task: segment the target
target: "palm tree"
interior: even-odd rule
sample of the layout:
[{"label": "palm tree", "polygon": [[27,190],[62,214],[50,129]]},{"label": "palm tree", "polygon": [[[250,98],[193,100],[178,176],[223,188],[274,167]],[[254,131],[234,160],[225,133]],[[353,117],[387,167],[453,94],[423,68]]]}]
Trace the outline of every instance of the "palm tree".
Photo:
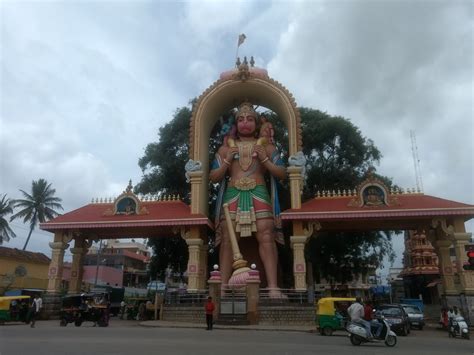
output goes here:
[{"label": "palm tree", "polygon": [[25,250],[34,229],[37,226],[38,222],[42,223],[59,215],[60,214],[53,209],[63,209],[60,198],[54,196],[56,190],[51,188],[51,184],[48,184],[46,180],[40,179],[37,181],[33,181],[32,186],[31,195],[21,189],[20,191],[23,195],[25,199],[19,199],[14,201],[14,208],[23,208],[11,217],[11,221],[19,217],[23,219],[23,223],[30,222],[30,230],[26,241],[22,250]]},{"label": "palm tree", "polygon": [[9,223],[5,217],[7,215],[13,213],[13,209],[14,201],[7,198],[5,193],[0,201],[0,246],[4,242],[8,242],[12,238],[16,237],[16,235],[10,227]]}]

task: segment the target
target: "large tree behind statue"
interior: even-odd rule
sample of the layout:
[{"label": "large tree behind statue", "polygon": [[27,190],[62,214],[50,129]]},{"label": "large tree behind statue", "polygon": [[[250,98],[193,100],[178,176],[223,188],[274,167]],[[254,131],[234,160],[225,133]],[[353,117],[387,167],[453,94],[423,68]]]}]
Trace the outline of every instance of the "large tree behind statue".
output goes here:
[{"label": "large tree behind statue", "polygon": [[[368,168],[377,164],[382,156],[371,140],[364,138],[358,128],[345,118],[332,116],[317,110],[306,108],[300,108],[301,121],[303,136],[303,151],[307,160],[307,179],[305,184],[303,200],[314,197],[317,190],[332,190],[353,188],[362,181]],[[379,266],[386,255],[392,261],[394,256],[388,233],[367,232],[354,234],[344,233],[322,233],[316,238],[312,238],[306,247],[306,259],[311,262],[317,280],[321,276],[331,281],[349,281],[352,274],[365,273],[368,265]],[[189,158],[188,138],[191,109],[184,107],[176,111],[173,120],[159,129],[159,142],[147,144],[144,155],[138,162],[144,174],[142,180],[136,187],[136,193],[164,193],[179,194],[189,202],[190,185],[186,183],[184,166]],[[154,270],[153,277],[161,272],[163,268],[172,267],[178,272],[185,272],[187,261],[183,259],[177,264],[158,262],[169,258],[163,254],[162,242],[157,239],[150,238],[149,243],[155,251],[150,270]],[[287,151],[287,142],[286,133],[277,117],[268,113],[267,117],[274,123],[276,140],[280,145],[281,151]],[[210,155],[215,154],[221,142],[215,131],[210,140]],[[288,192],[282,191],[282,209],[289,208]],[[215,199],[216,192],[211,188],[210,201]],[[378,176],[390,186],[391,180]],[[185,243],[172,244],[185,249]],[[350,268],[354,273],[349,273],[343,268]],[[182,250],[183,254],[187,255],[187,250]]]}]

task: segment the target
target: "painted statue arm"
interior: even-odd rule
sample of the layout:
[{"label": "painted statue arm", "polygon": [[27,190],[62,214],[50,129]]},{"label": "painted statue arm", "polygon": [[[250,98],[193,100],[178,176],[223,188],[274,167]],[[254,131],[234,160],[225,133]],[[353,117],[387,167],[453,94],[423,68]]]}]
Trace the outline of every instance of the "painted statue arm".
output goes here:
[{"label": "painted statue arm", "polygon": [[219,149],[216,155],[216,160],[210,172],[209,178],[212,183],[217,183],[221,181],[225,176],[234,158],[234,154],[239,150],[236,148],[230,148],[223,146],[219,148]]},{"label": "painted statue arm", "polygon": [[264,147],[260,146],[255,146],[255,151],[257,152],[258,158],[262,163],[262,164],[269,172],[272,176],[280,180],[285,180],[287,176],[286,171],[284,167],[277,164],[276,163],[273,158],[278,153],[275,146],[272,144],[268,144]]}]

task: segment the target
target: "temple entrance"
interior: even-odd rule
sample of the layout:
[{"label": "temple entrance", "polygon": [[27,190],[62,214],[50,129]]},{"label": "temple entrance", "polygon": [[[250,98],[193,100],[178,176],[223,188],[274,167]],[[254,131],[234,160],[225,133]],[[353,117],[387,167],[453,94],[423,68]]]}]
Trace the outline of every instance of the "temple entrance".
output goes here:
[{"label": "temple entrance", "polygon": [[[323,191],[302,204],[301,195],[304,179],[305,158],[302,152],[302,136],[299,113],[294,98],[286,88],[268,76],[266,70],[254,67],[244,62],[232,70],[221,74],[220,79],[203,92],[194,105],[190,127],[190,158],[185,168],[190,185],[191,201],[189,207],[177,196],[134,196],[131,184],[117,199],[101,199],[42,224],[40,228],[54,234],[49,275],[48,294],[59,296],[61,287],[64,251],[73,243],[71,250],[73,258],[69,293],[80,291],[84,255],[93,242],[103,239],[138,238],[152,238],[178,235],[186,241],[189,254],[187,269],[187,292],[197,294],[209,291],[223,308],[220,312],[236,315],[245,310],[251,322],[258,322],[259,284],[274,282],[268,291],[270,298],[285,300],[292,298],[281,294],[271,273],[278,267],[273,264],[274,258],[261,258],[275,251],[268,242],[273,240],[268,232],[258,236],[258,231],[269,230],[268,225],[257,228],[257,215],[269,217],[270,212],[266,205],[270,199],[263,186],[264,172],[271,170],[272,176],[288,178],[290,208],[280,214],[282,222],[290,226],[289,238],[292,251],[292,293],[302,299],[308,288],[307,268],[304,251],[308,238],[317,236],[319,231],[404,230],[424,231],[435,249],[438,259],[444,298],[466,295],[470,300],[474,298],[474,272],[462,269],[467,259],[464,249],[470,238],[470,233],[466,233],[465,222],[474,217],[474,206],[441,199],[414,191],[393,191],[371,176],[354,190],[350,187],[343,191]],[[216,226],[209,218],[209,183],[219,181],[227,169],[231,170],[227,200],[229,209],[235,201],[235,196],[244,196],[244,204],[229,212],[231,220],[227,225],[235,224],[249,236],[256,232],[260,244],[270,253],[250,253],[242,240],[243,254],[233,246],[226,262],[239,264],[233,269],[245,269],[245,277],[233,279],[237,286],[246,288],[246,307],[237,292],[221,294],[219,277],[208,279],[208,236],[215,232]],[[282,167],[274,156],[271,144],[263,144],[255,130],[246,136],[245,129],[236,124],[239,135],[236,146],[226,144],[215,167],[210,164],[209,140],[211,132],[221,113],[237,107],[238,118],[250,125],[255,124],[256,115],[253,104],[268,107],[280,117],[288,132],[288,167]],[[233,278],[226,269],[226,282]],[[256,263],[256,270],[250,269],[252,263]],[[249,250],[256,251],[256,246],[249,246]],[[451,260],[451,249],[456,257]]]}]

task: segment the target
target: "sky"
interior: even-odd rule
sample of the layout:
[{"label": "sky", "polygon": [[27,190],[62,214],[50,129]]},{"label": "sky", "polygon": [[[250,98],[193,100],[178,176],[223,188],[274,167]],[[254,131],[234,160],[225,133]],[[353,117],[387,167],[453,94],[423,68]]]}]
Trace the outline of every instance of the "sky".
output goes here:
[{"label": "sky", "polygon": [[[239,56],[254,56],[257,66],[267,69],[271,77],[284,85],[294,96],[298,106],[309,107],[350,119],[382,152],[383,157],[377,171],[406,189],[417,186],[409,131],[415,132],[423,189],[426,194],[474,205],[474,137],[473,96],[474,6],[471,1],[395,1],[355,0],[315,1],[21,1],[0,0],[0,194],[13,199],[22,197],[19,190],[29,191],[33,180],[44,178],[51,183],[67,212],[89,203],[93,197],[115,197],[124,190],[130,178],[135,185],[143,175],[137,163],[147,144],[158,141],[158,129],[171,120],[176,110],[186,105],[219,78],[219,74],[234,67],[238,35],[245,32],[247,39],[239,49]],[[53,234],[36,229],[27,249],[51,255],[48,244]],[[22,248],[28,233],[28,226],[16,219],[11,225],[18,236],[3,246]],[[393,243],[398,256],[395,266],[401,266],[402,238],[396,238]],[[471,233],[474,223],[466,225]]]}]

